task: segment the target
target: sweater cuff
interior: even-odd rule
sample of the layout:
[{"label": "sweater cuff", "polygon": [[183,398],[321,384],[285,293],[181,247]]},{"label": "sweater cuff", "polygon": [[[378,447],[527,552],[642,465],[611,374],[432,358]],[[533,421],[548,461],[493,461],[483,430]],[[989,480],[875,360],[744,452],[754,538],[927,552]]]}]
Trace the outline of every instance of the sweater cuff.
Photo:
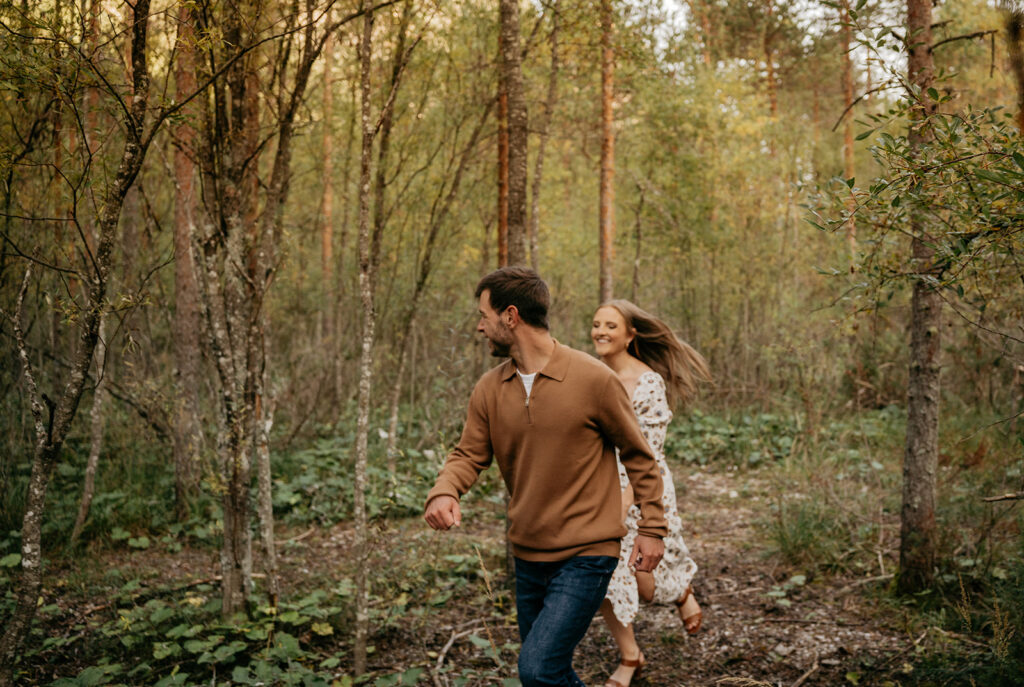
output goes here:
[{"label": "sweater cuff", "polygon": [[451,496],[460,502],[460,496],[457,490],[451,484],[446,481],[438,481],[428,494],[424,504],[425,509],[434,498],[442,496]]},{"label": "sweater cuff", "polygon": [[663,526],[659,527],[637,527],[638,534],[659,539],[663,539],[667,534],[667,527]]}]

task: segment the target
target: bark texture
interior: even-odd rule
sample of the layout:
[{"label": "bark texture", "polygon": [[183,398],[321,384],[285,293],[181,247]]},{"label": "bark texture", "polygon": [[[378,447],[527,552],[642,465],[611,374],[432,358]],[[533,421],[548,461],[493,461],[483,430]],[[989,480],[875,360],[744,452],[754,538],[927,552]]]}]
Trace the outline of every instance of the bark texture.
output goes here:
[{"label": "bark texture", "polygon": [[529,241],[529,260],[531,267],[535,270],[539,269],[539,230],[540,200],[545,153],[554,109],[557,99],[558,81],[560,64],[559,45],[559,37],[561,18],[558,0],[554,1],[550,7],[551,25],[550,39],[551,49],[551,59],[546,98],[543,107],[543,116],[538,126],[539,142],[531,188],[531,202],[528,237]]},{"label": "bark texture", "polygon": [[528,118],[521,64],[519,0],[500,0],[501,68],[507,96],[508,162],[508,200],[507,215],[508,237],[508,264],[521,265],[528,263],[527,202],[527,136]]},{"label": "bark texture", "polygon": [[[357,676],[366,673],[369,618],[368,612],[369,598],[367,564],[370,544],[366,508],[368,434],[373,366],[373,344],[376,320],[373,292],[373,269],[370,214],[372,157],[375,128],[371,118],[371,73],[373,18],[372,11],[364,14],[359,46],[361,143],[358,216],[359,290],[362,316],[354,477],[354,525],[356,532],[356,623],[354,643],[354,671]],[[365,11],[368,5],[364,0],[362,6]]]},{"label": "bark texture", "polygon": [[1017,90],[1017,105],[1016,122],[1020,133],[1024,136],[1024,10],[1007,11],[1006,24],[1010,62]]},{"label": "bark texture", "polygon": [[599,302],[604,302],[613,298],[614,224],[614,119],[613,104],[614,94],[613,85],[614,77],[613,12],[611,0],[601,0],[601,22],[602,108],[602,137],[599,188]]},{"label": "bark texture", "polygon": [[35,447],[22,527],[21,572],[15,589],[15,607],[0,639],[0,686],[12,685],[14,664],[31,626],[42,585],[41,527],[48,485],[78,407],[93,359],[110,275],[114,240],[124,200],[142,165],[148,140],[143,137],[150,83],[146,59],[146,47],[150,6],[149,0],[137,0],[131,13],[131,75],[133,98],[130,108],[124,114],[125,140],[115,175],[104,191],[97,221],[98,240],[89,277],[88,298],[80,318],[80,333],[68,379],[58,401],[48,402],[49,412],[45,419],[41,396],[35,382],[21,325],[21,305],[28,287],[30,273],[26,271],[15,316],[19,355],[25,372],[35,427]]},{"label": "bark texture", "polygon": [[[204,442],[200,413],[199,391],[201,376],[200,320],[199,297],[195,259],[192,248],[196,227],[198,204],[195,165],[197,109],[195,103],[185,106],[183,117],[174,129],[175,214],[174,219],[174,318],[172,323],[174,358],[174,402],[172,432],[175,478],[176,509],[179,520],[187,520],[193,502],[199,491],[202,449]],[[177,57],[175,76],[177,98],[181,101],[196,92],[196,71],[194,22],[191,5],[183,2],[179,10]]]},{"label": "bark texture", "polygon": [[[842,77],[845,113],[843,154],[844,164],[844,178],[850,179],[855,177],[855,170],[853,116],[850,110],[853,106],[854,94],[853,66],[850,52],[852,47],[852,28],[849,15],[849,0],[843,0],[840,9],[840,47],[842,55]],[[857,252],[856,226],[852,214],[856,206],[856,200],[851,191],[847,203],[847,210],[851,215],[846,226],[846,236],[848,246],[851,272],[856,270]]]},{"label": "bark texture", "polygon": [[[911,356],[907,394],[908,413],[902,495],[899,590],[903,593],[914,593],[928,588],[933,581],[936,543],[935,482],[938,448],[939,390],[939,361],[941,301],[932,281],[936,274],[935,259],[923,208],[914,211],[911,227],[913,267],[916,277],[913,287],[911,314]],[[915,87],[912,96],[917,102],[912,112],[909,137],[912,149],[920,149],[929,139],[929,117],[937,107],[926,94],[933,80],[934,66],[931,45],[931,0],[907,0],[908,80]]]}]

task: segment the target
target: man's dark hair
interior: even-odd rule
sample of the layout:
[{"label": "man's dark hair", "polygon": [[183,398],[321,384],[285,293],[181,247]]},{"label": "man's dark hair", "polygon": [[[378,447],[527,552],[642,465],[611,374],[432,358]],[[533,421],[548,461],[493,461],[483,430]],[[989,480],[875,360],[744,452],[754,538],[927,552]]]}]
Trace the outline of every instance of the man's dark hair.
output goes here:
[{"label": "man's dark hair", "polygon": [[510,306],[515,305],[522,321],[528,325],[546,330],[549,329],[547,314],[550,303],[550,295],[547,285],[533,269],[519,266],[502,267],[492,272],[481,279],[476,288],[475,295],[478,299],[485,290],[489,291],[490,306],[500,313]]}]

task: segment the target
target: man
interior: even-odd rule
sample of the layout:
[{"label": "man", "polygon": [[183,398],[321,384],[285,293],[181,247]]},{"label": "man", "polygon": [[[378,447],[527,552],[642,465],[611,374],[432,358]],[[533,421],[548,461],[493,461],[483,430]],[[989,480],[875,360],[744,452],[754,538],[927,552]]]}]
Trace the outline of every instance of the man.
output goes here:
[{"label": "man", "polygon": [[425,520],[436,530],[446,530],[461,523],[459,500],[495,457],[510,495],[508,535],[515,558],[517,609],[522,646],[519,661],[519,677],[524,687],[584,686],[572,668],[572,655],[602,601],[618,559],[619,541],[625,533],[614,448],[618,447],[642,515],[636,544],[628,561],[640,571],[652,571],[663,557],[666,528],[661,501],[662,485],[657,465],[642,435],[623,386],[612,371],[593,357],[559,344],[548,332],[547,313],[550,300],[546,283],[529,268],[505,267],[484,277],[476,287],[480,316],[477,330],[489,340],[492,356],[511,358],[482,376],[471,395],[464,431],[427,498]]}]

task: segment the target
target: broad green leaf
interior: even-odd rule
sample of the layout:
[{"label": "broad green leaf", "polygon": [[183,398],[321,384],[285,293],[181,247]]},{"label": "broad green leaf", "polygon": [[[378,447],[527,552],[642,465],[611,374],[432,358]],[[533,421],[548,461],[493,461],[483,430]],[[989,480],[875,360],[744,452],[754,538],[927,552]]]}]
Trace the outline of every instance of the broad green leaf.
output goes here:
[{"label": "broad green leaf", "polygon": [[21,563],[22,558],[20,553],[11,553],[0,559],[0,567],[5,567],[9,568],[17,566]]}]

